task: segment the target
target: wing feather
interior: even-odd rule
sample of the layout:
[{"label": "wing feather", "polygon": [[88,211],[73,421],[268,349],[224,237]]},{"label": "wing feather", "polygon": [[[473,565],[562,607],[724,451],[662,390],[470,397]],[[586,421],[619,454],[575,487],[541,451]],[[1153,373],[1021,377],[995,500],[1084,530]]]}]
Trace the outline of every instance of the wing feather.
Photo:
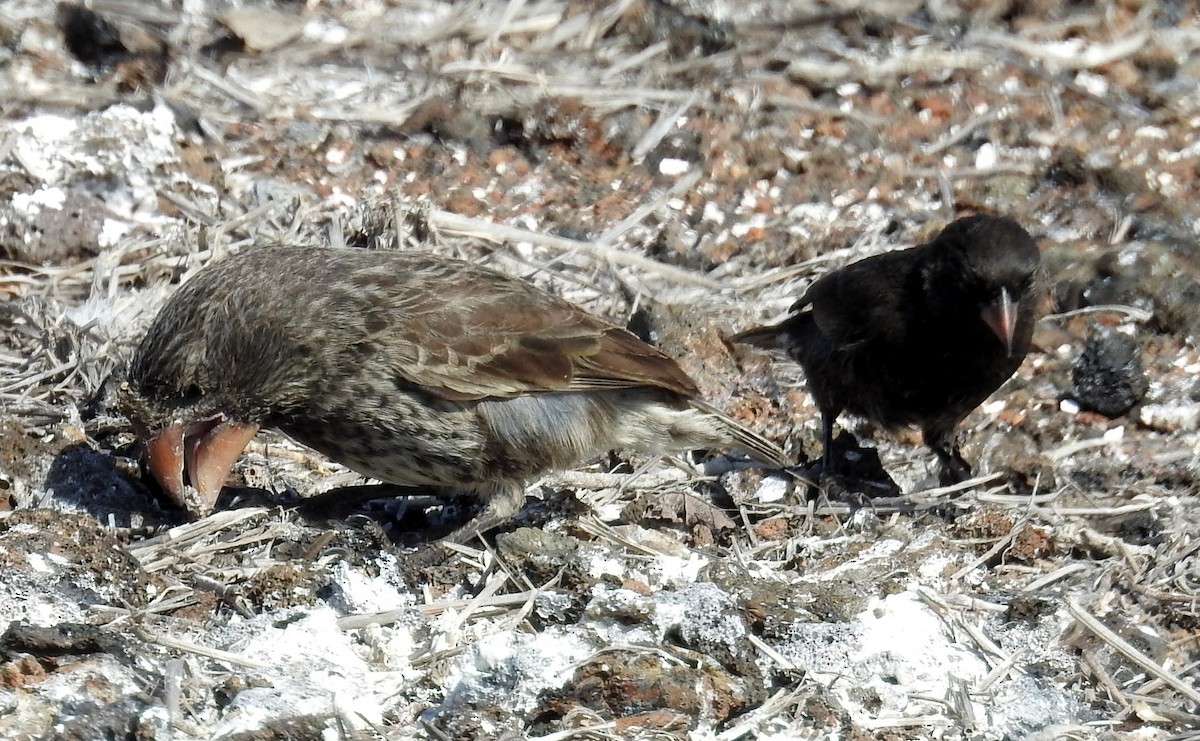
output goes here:
[{"label": "wing feather", "polygon": [[910,281],[914,255],[910,249],[873,256],[834,271],[817,280],[793,306],[793,312],[809,307],[818,328],[842,348],[879,341],[889,343],[902,342],[906,331],[905,317],[899,308]]},{"label": "wing feather", "polygon": [[[421,283],[410,283],[405,289],[384,292],[393,298],[373,326],[377,327],[370,341],[387,344],[394,373],[440,397],[457,400],[515,396],[528,393],[656,386],[689,397],[698,394],[694,383],[675,361],[620,327],[589,314],[577,306],[512,277],[467,263],[404,253],[376,253],[390,262],[402,257],[408,265],[391,267],[421,274]],[[369,285],[373,271],[365,271],[358,282]]]}]

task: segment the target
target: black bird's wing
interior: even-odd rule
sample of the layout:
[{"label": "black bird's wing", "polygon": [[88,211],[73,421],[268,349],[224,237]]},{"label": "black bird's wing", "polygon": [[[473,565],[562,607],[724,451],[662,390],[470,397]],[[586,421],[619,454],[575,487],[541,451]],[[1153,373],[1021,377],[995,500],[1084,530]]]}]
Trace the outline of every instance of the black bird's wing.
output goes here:
[{"label": "black bird's wing", "polygon": [[870,257],[838,269],[818,279],[792,307],[794,313],[808,308],[817,327],[837,348],[848,349],[868,343],[881,342],[889,344],[901,344],[908,331],[905,308],[905,295],[913,267],[919,259],[921,248],[886,253]]}]

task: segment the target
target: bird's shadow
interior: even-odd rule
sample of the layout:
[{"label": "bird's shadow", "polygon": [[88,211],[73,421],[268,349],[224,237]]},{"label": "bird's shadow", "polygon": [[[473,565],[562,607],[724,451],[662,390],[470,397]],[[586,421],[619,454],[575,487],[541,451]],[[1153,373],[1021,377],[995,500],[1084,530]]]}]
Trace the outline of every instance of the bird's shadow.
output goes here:
[{"label": "bird's shadow", "polygon": [[431,540],[441,537],[466,520],[474,508],[474,500],[469,496],[451,497],[420,487],[407,487],[385,483],[340,486],[317,494],[305,496],[290,488],[278,493],[258,487],[238,486],[225,486],[217,500],[215,509],[234,509],[256,507],[279,507],[305,522],[316,525],[341,522],[358,516],[365,516],[381,522],[386,521],[389,527],[402,531],[420,532]]},{"label": "bird's shadow", "polygon": [[901,496],[901,489],[886,471],[876,449],[862,446],[854,435],[843,430],[833,439],[829,454],[831,465],[827,467],[821,458],[796,467],[793,472],[796,477],[807,485],[810,495],[818,492],[831,501],[842,501],[852,504],[867,504],[871,499]]},{"label": "bird's shadow", "polygon": [[[454,494],[422,487],[406,487],[385,482],[337,487],[314,495],[302,496],[292,488],[279,494],[256,487],[225,487],[217,503],[217,509],[233,509],[247,507],[281,507],[303,522],[318,527],[338,526],[353,522],[374,531],[375,535],[399,546],[419,546],[439,541],[475,519],[485,505],[478,498],[469,494]],[[487,531],[486,537],[490,542],[497,535],[534,522],[543,523],[550,518],[549,506],[561,507],[562,492],[548,492],[543,500],[532,500],[503,523]]]},{"label": "bird's shadow", "polygon": [[84,443],[75,443],[60,450],[53,459],[44,479],[42,500],[39,505],[82,511],[101,522],[121,527],[140,527],[170,524],[178,519],[137,477],[120,465],[121,458],[96,450]]}]

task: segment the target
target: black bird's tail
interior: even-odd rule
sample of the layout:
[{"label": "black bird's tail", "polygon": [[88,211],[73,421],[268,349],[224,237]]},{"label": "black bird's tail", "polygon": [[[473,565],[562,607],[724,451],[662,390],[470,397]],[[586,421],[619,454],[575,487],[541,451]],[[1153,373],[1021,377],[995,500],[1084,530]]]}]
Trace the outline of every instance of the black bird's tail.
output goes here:
[{"label": "black bird's tail", "polygon": [[728,338],[733,342],[747,344],[769,350],[786,350],[788,346],[786,339],[786,330],[782,324],[753,328],[738,333]]}]

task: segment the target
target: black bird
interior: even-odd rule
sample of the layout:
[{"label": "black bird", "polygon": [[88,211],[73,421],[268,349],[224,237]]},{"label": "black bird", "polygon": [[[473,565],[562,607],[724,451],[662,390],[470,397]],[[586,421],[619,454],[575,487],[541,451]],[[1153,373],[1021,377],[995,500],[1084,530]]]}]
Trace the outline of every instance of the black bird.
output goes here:
[{"label": "black bird", "polygon": [[792,315],[779,324],[745,331],[732,339],[766,348],[783,349],[803,367],[808,386],[822,414],[823,438],[822,471],[832,473],[831,445],[835,420],[845,410],[890,429],[916,424],[941,464],[939,479],[944,486],[970,478],[970,468],[957,449],[954,433],[958,424],[1016,371],[1030,348],[1036,305],[1033,289],[1041,258],[1031,236],[1011,218],[975,214],[952,222],[931,241],[916,247],[870,257],[828,273],[813,283],[791,309]]}]

